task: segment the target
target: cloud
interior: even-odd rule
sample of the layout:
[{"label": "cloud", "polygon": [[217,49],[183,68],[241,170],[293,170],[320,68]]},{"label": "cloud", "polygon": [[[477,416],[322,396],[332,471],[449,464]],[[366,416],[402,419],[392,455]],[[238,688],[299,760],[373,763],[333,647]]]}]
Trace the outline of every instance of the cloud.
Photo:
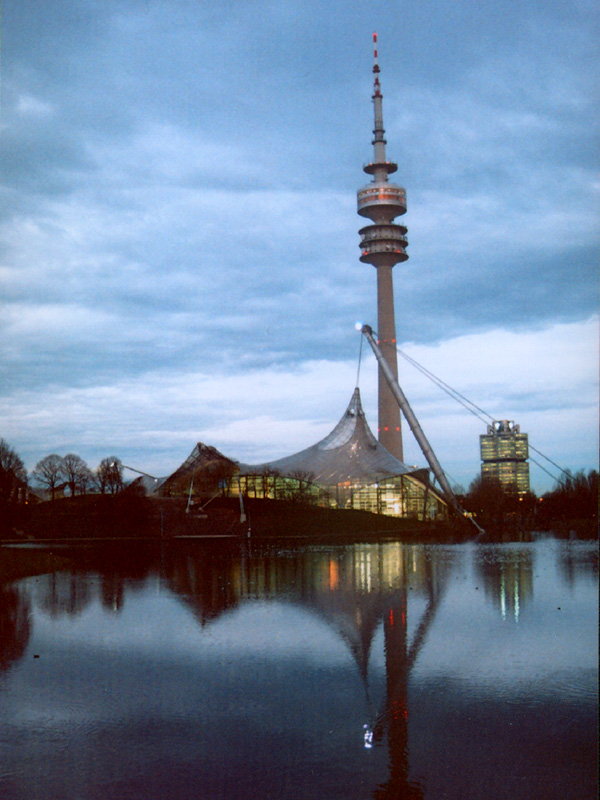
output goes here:
[{"label": "cloud", "polygon": [[[170,474],[185,458],[198,440],[214,445],[228,456],[247,463],[258,463],[291,454],[315,443],[333,429],[350,399],[357,373],[356,360],[334,361],[322,359],[297,364],[241,369],[231,373],[217,367],[208,372],[171,369],[141,372],[126,378],[74,388],[59,375],[44,389],[17,389],[0,401],[0,412],[5,420],[4,437],[16,447],[30,469],[46,452],[78,452],[93,466],[110,451],[120,456],[125,463],[156,475]],[[590,355],[597,346],[597,318],[583,324],[555,326],[535,332],[498,331],[462,337],[434,345],[409,345],[405,352],[494,418],[514,420],[529,435],[531,444],[561,466],[577,469],[594,465],[597,451],[596,420],[598,390],[595,361]],[[474,417],[416,370],[400,359],[400,380],[407,397],[444,468],[454,480],[466,486],[479,471],[479,435],[486,432],[487,416]],[[370,426],[376,431],[376,363],[365,349],[360,373],[363,401]],[[424,465],[425,460],[405,425],[405,459],[408,464]],[[533,466],[533,488],[550,489],[553,480]],[[569,381],[565,382],[563,366],[569,364]]]},{"label": "cloud", "polygon": [[52,105],[38,98],[28,95],[19,95],[17,102],[17,113],[26,117],[45,117],[53,114],[54,110]]}]

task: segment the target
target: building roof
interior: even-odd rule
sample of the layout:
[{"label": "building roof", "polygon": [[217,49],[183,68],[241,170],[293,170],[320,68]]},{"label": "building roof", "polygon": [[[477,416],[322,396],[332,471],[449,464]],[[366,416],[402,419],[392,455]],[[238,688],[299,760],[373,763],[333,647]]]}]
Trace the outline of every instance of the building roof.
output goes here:
[{"label": "building roof", "polygon": [[189,489],[189,481],[199,470],[213,475],[217,479],[237,472],[237,464],[222,454],[214,447],[198,442],[188,457],[179,468],[166,479],[153,489],[158,490],[163,494],[167,494],[175,489]]},{"label": "building roof", "polygon": [[[277,460],[256,465],[239,464],[240,473],[244,475],[274,473],[284,476],[302,478],[321,485],[330,486],[347,482],[369,484],[391,477],[417,472],[416,468],[411,468],[391,455],[377,440],[368,426],[362,406],[359,391],[357,387],[344,414],[336,426],[325,438],[308,448],[297,453]],[[419,470],[419,478],[423,478],[423,470]]]}]

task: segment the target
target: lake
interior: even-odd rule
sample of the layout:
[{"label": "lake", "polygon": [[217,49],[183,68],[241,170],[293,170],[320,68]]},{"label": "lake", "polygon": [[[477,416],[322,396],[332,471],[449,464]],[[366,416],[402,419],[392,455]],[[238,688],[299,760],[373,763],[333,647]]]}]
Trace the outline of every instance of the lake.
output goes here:
[{"label": "lake", "polygon": [[598,608],[598,542],[556,540],[549,536],[527,543],[297,545],[197,542],[56,550],[53,563],[42,550],[2,547],[0,554],[7,576],[14,560],[24,578],[0,582],[0,797],[4,800],[108,800],[267,799],[486,798],[583,800],[597,798]]}]

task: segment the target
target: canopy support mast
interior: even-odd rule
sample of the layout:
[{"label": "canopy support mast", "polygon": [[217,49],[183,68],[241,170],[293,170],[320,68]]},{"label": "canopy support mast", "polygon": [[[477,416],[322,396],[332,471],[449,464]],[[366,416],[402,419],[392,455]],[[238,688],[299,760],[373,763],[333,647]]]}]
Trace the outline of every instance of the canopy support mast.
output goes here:
[{"label": "canopy support mast", "polygon": [[485,532],[474,519],[467,515],[460,505],[445,475],[439,462],[402,390],[399,385],[382,352],[374,338],[372,328],[367,325],[363,325],[361,331],[371,346],[382,372],[393,394],[413,433],[447,500],[460,516],[465,517],[470,520],[480,533]]}]

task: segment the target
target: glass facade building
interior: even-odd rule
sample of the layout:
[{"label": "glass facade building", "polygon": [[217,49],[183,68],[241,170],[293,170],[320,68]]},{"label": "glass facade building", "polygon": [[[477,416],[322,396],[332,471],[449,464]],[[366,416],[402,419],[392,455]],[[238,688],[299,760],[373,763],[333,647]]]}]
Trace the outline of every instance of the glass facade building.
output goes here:
[{"label": "glass facade building", "polygon": [[528,435],[520,432],[520,427],[507,419],[488,424],[487,433],[480,436],[481,471],[482,481],[488,481],[496,478],[506,492],[522,495],[526,494],[530,491],[528,455]]},{"label": "glass facade building", "polygon": [[363,510],[379,514],[428,521],[444,519],[446,515],[446,505],[437,492],[427,485],[428,475],[420,480],[416,473],[392,477],[368,484],[348,481],[338,484],[326,486],[300,478],[265,473],[258,475],[240,473],[229,482],[227,493],[237,495],[239,491],[244,496],[253,498],[297,500],[325,507]]},{"label": "glass facade building", "polygon": [[431,484],[429,470],[408,466],[391,455],[375,437],[368,426],[362,406],[359,392],[356,388],[344,415],[329,435],[314,445],[288,457],[257,465],[242,464],[229,459],[213,447],[198,443],[188,458],[160,487],[160,493],[165,496],[199,495],[216,489],[225,495],[270,499],[291,499],[326,507],[367,510],[374,513],[420,520],[439,520],[447,517],[447,503]]}]

